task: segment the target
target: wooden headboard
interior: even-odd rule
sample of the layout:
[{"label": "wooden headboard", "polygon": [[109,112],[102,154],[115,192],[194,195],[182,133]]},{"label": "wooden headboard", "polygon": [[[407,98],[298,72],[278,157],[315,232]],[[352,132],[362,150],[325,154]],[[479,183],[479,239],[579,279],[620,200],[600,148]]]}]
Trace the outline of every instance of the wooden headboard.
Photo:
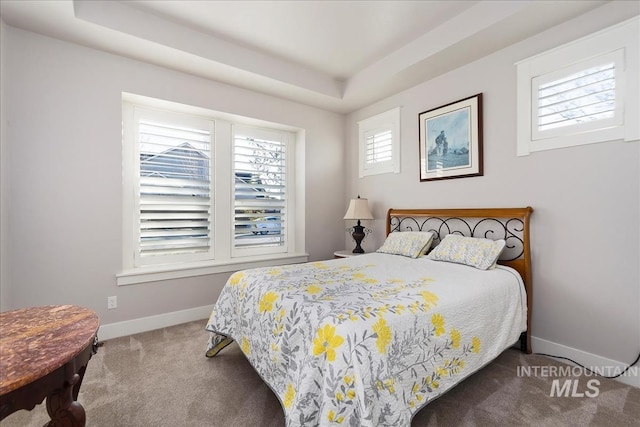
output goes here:
[{"label": "wooden headboard", "polygon": [[522,350],[531,353],[531,326],[532,292],[530,234],[529,228],[530,216],[533,210],[530,206],[523,208],[485,208],[463,209],[388,209],[386,225],[386,234],[401,231],[432,231],[434,235],[434,246],[438,243],[448,234],[455,234],[472,237],[479,237],[495,240],[504,239],[507,243],[498,263],[511,267],[518,271],[524,281],[527,297],[527,331],[521,343]]}]

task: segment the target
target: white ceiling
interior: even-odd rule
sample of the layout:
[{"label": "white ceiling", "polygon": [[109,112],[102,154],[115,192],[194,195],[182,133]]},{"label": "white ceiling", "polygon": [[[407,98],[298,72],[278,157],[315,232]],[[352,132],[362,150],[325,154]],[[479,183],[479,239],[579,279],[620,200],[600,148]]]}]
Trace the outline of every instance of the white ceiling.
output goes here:
[{"label": "white ceiling", "polygon": [[339,112],[352,111],[482,57],[601,5],[607,1],[526,1],[270,1],[152,1],[146,0],[112,1],[82,0],[34,1],[0,0],[0,16],[5,23],[34,32],[234,85]]}]

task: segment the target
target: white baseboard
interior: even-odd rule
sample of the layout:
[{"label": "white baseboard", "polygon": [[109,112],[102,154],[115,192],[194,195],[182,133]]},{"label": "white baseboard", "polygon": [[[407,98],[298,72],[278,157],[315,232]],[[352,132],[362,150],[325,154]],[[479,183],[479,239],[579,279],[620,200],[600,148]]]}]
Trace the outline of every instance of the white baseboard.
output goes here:
[{"label": "white baseboard", "polygon": [[[569,358],[577,362],[590,369],[601,369],[603,374],[609,376],[616,375],[626,368],[631,361],[624,363],[586,352],[560,344],[538,338],[532,336],[532,347],[534,353],[542,353]],[[640,388],[640,366],[637,365],[629,369],[624,375],[614,379],[625,384]],[[571,362],[559,358],[560,361],[572,364]],[[632,355],[634,358],[638,355]]]},{"label": "white baseboard", "polygon": [[99,340],[102,341],[167,327],[189,322],[209,318],[214,305],[209,305],[200,307],[157,315],[104,325],[100,326],[98,333]]}]

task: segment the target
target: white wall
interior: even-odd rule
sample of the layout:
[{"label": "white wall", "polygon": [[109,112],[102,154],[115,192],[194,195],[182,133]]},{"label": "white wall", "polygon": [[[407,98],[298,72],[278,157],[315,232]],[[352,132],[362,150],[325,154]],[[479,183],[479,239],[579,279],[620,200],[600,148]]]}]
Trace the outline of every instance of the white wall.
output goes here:
[{"label": "white wall", "polygon": [[[351,114],[347,121],[348,196],[357,194],[369,198],[376,220],[367,223],[375,232],[364,241],[365,250],[370,251],[380,246],[384,239],[384,216],[388,208],[503,207],[532,206],[535,210],[532,217],[533,297],[533,318],[532,333],[541,343],[546,341],[628,364],[635,359],[640,348],[640,273],[638,267],[640,256],[639,224],[640,220],[640,143],[619,141],[536,153],[525,157],[516,157],[516,71],[515,62],[618,22],[638,12],[638,3],[608,5],[494,54]],[[418,113],[483,92],[484,177],[419,182]],[[358,160],[357,121],[397,106],[401,106],[401,173],[358,178]]]},{"label": "white wall", "polygon": [[9,275],[9,265],[5,259],[4,254],[8,253],[9,243],[4,234],[8,231],[8,172],[7,149],[8,144],[5,134],[5,112],[4,91],[6,86],[5,77],[5,65],[4,54],[6,45],[5,26],[4,21],[0,20],[0,311],[4,311],[11,306],[10,301],[10,296],[8,291]]},{"label": "white wall", "polygon": [[[341,247],[344,237],[344,116],[67,43],[7,26],[2,35],[2,92],[3,200],[7,199],[8,224],[4,222],[5,206],[3,202],[2,243],[10,249],[2,254],[3,276],[2,284],[3,310],[43,304],[75,304],[89,307],[97,312],[103,325],[209,305],[214,303],[229,273],[117,287],[114,275],[122,269],[122,217],[121,92],[127,92],[294,126],[305,130],[306,249],[312,260],[330,258],[335,249]],[[118,296],[118,309],[106,311],[107,296]],[[5,265],[9,265],[8,280],[5,284]],[[11,303],[4,305],[6,293]],[[3,181],[6,172],[10,183]]]}]

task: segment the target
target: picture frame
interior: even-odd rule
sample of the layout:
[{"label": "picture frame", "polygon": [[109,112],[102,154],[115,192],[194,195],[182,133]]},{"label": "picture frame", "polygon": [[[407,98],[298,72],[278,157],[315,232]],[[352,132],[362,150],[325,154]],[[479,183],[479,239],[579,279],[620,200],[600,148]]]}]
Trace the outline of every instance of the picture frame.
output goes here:
[{"label": "picture frame", "polygon": [[420,113],[418,117],[419,125],[420,181],[428,181],[479,176],[483,175],[482,103],[482,92],[473,96],[466,98]]}]

